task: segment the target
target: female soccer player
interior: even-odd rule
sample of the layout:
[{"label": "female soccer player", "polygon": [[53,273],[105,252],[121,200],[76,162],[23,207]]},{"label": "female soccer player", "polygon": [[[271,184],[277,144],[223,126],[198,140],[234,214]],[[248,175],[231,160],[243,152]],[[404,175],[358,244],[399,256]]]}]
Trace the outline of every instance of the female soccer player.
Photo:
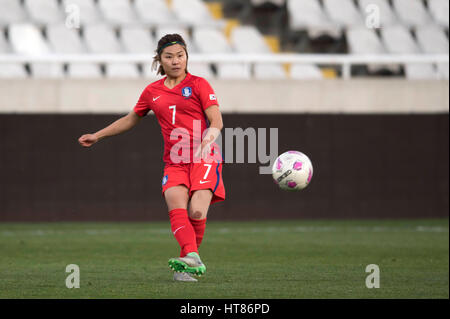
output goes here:
[{"label": "female soccer player", "polygon": [[215,142],[223,126],[222,117],[214,91],[205,79],[190,74],[187,69],[188,55],[186,44],[179,34],[169,34],[159,40],[152,67],[165,77],[147,86],[142,93],[134,109],[128,114],[96,133],[82,135],[78,142],[85,147],[89,147],[104,138],[122,133],[134,127],[149,111],[153,111],[160,125],[165,145],[163,158],[165,165],[162,181],[162,193],[167,204],[172,231],[181,248],[180,258],[169,258],[169,267],[174,271],[174,281],[198,281],[193,275],[201,276],[207,270],[199,257],[198,249],[204,236],[207,214],[210,204],[226,199],[222,176],[222,158],[218,146]]}]

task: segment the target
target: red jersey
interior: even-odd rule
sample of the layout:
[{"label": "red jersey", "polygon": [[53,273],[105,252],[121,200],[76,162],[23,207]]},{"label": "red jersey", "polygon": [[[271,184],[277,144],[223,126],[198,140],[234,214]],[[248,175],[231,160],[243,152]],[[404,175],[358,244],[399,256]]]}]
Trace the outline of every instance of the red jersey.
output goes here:
[{"label": "red jersey", "polygon": [[[213,105],[219,105],[213,89],[210,85],[204,78],[195,76],[188,73],[184,80],[172,89],[170,89],[164,85],[165,78],[152,83],[145,88],[140,97],[134,109],[135,113],[141,117],[146,115],[149,111],[153,111],[161,127],[164,143],[164,154],[163,158],[164,162],[169,164],[190,163],[193,161],[193,153],[201,143],[202,134],[209,126],[204,110]],[[213,144],[217,154],[219,150],[217,146]]]}]

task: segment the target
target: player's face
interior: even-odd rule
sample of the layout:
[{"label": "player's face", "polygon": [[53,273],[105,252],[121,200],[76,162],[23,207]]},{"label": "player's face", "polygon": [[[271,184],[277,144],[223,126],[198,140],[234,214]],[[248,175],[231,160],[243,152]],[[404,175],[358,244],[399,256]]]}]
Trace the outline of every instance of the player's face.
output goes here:
[{"label": "player's face", "polygon": [[177,78],[184,75],[186,70],[187,58],[185,48],[178,44],[175,44],[164,49],[161,55],[161,63],[167,76],[173,78]]}]

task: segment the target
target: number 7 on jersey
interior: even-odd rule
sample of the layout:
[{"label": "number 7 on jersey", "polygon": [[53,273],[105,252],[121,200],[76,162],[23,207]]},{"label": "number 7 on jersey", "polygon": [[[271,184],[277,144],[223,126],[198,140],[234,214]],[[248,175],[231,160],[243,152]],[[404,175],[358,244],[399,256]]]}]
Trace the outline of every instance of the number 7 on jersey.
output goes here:
[{"label": "number 7 on jersey", "polygon": [[175,124],[176,108],[176,105],[171,105],[173,106],[168,106],[170,107],[168,108],[173,110],[172,113],[172,124]]}]

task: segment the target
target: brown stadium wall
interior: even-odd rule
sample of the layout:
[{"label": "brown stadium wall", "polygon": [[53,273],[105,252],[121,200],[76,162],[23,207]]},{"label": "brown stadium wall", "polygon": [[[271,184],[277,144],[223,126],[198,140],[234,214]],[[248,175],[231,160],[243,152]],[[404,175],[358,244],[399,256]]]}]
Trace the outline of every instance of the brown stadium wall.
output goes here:
[{"label": "brown stadium wall", "polygon": [[[301,192],[289,193],[278,190],[269,175],[259,175],[259,164],[224,164],[223,175],[227,193],[226,201],[212,205],[209,214],[210,220],[310,219],[428,218],[449,217],[449,113],[434,114],[314,114],[224,114],[225,127],[279,128],[279,151],[299,150],[309,155],[314,165],[314,177],[309,187]],[[142,221],[167,220],[167,211],[161,194],[162,160],[162,139],[158,125],[153,117],[149,116],[131,131],[119,136],[104,140],[90,149],[82,149],[76,139],[83,133],[97,131],[120,116],[109,114],[0,114],[0,221]]]}]

